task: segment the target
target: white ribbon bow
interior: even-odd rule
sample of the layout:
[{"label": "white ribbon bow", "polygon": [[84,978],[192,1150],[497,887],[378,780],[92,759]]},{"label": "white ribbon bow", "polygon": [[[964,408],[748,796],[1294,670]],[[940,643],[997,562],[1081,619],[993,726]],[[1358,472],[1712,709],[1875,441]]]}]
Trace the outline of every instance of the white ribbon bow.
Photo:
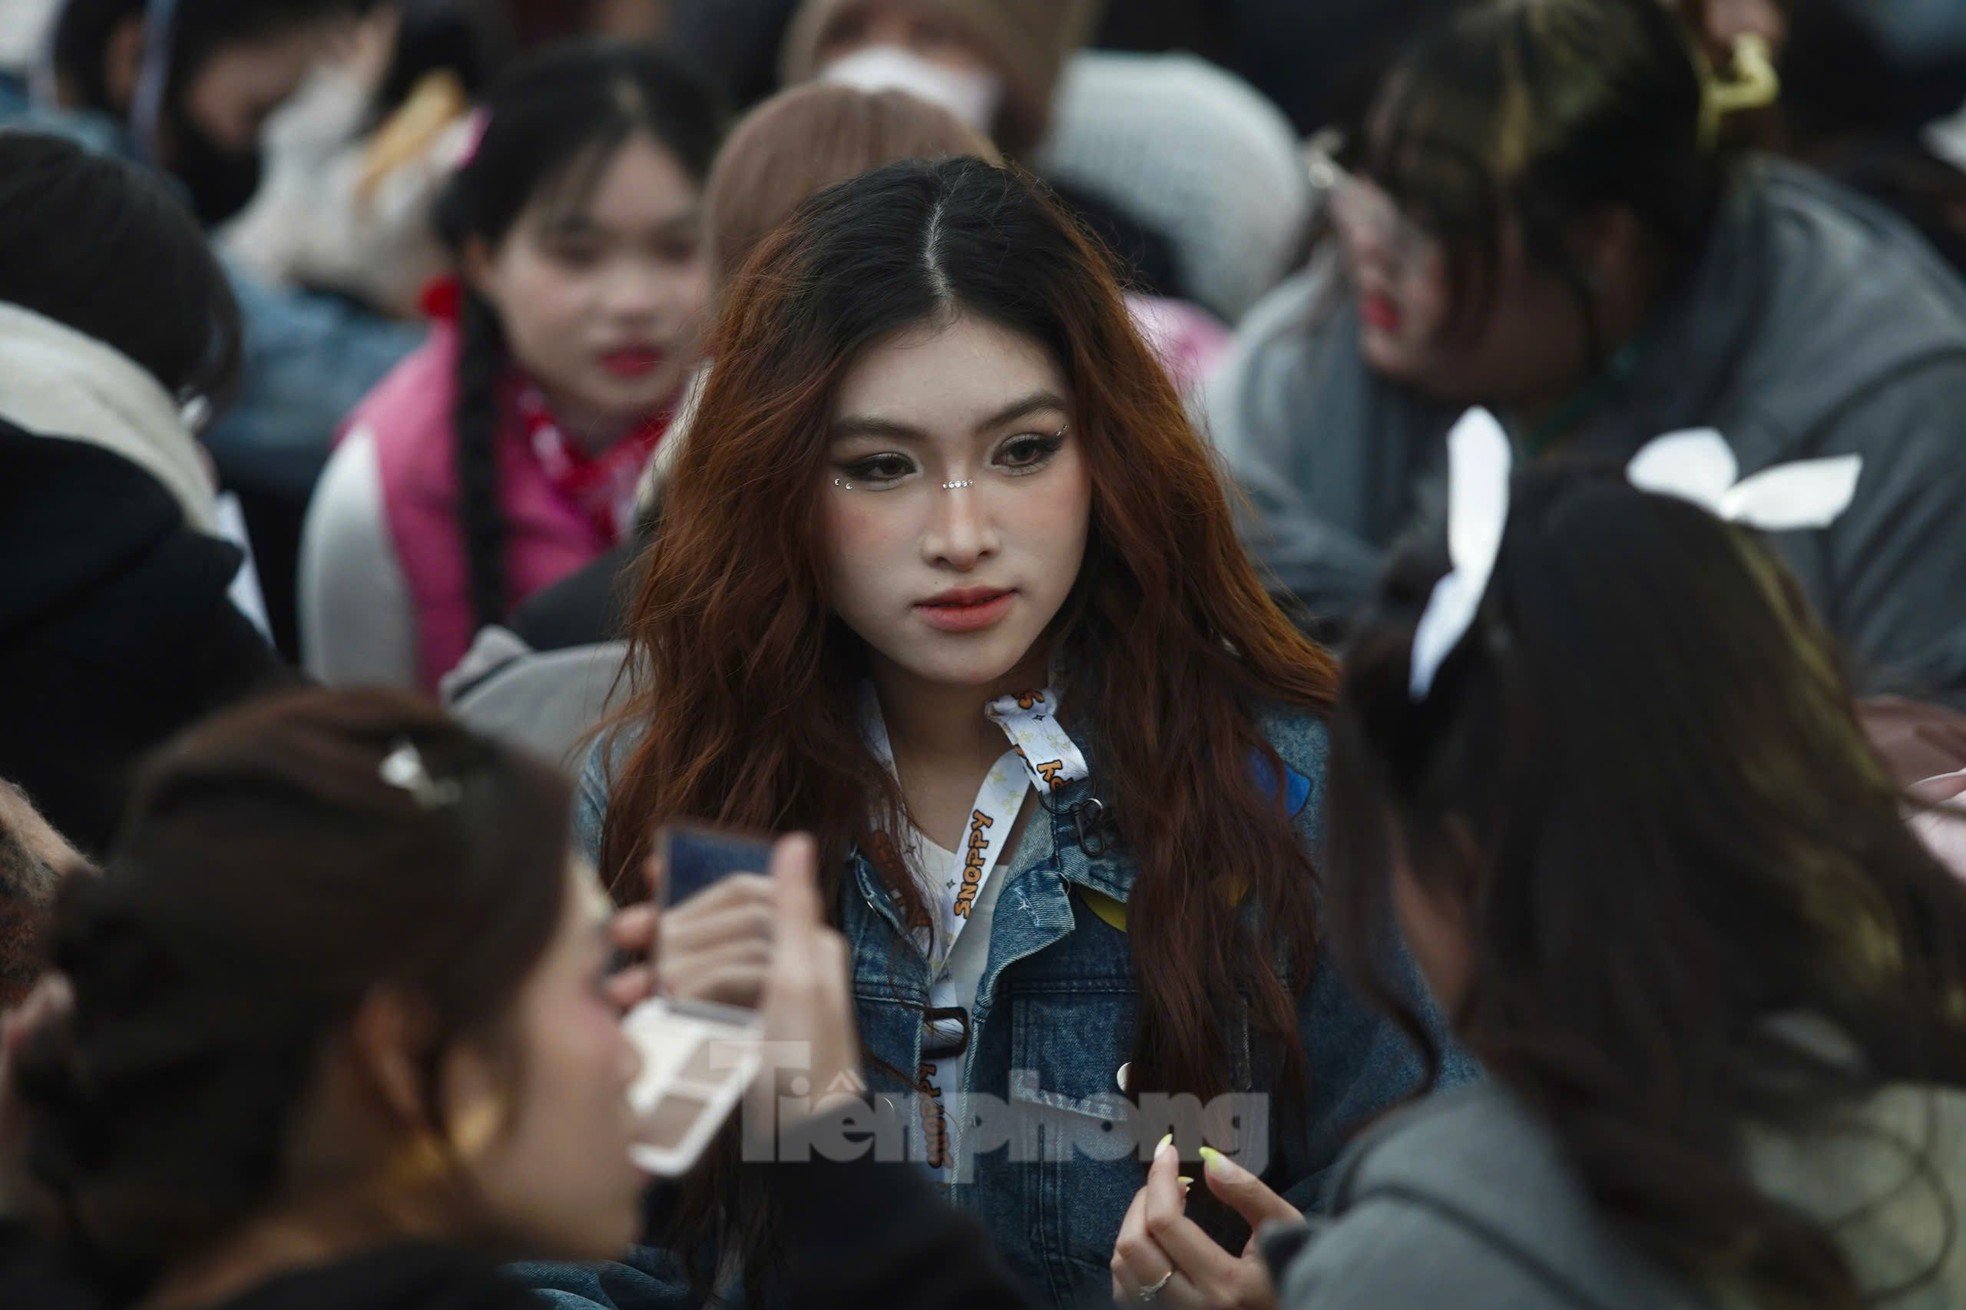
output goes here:
[{"label": "white ribbon bow", "polygon": [[[1647,443],[1627,465],[1627,479],[1640,490],[1685,499],[1726,521],[1771,531],[1828,527],[1853,501],[1863,462],[1856,454],[1791,462],[1739,479],[1737,458],[1720,432],[1708,428],[1670,432]],[[1466,412],[1449,433],[1448,544],[1452,570],[1438,581],[1416,628],[1410,665],[1409,695],[1416,704],[1427,697],[1443,661],[1470,629],[1495,566],[1509,512],[1513,449],[1501,424],[1484,408]]]},{"label": "white ribbon bow", "polygon": [[1497,419],[1487,409],[1475,408],[1462,415],[1448,435],[1449,469],[1447,528],[1451,570],[1438,581],[1416,628],[1411,659],[1409,693],[1415,703],[1425,700],[1443,661],[1470,629],[1495,565],[1508,516],[1513,453],[1509,438]]},{"label": "white ribbon bow", "polygon": [[1772,467],[1740,479],[1735,456],[1724,437],[1712,428],[1672,432],[1650,441],[1629,463],[1626,476],[1640,490],[1681,498],[1699,505],[1724,520],[1771,531],[1822,528],[1833,522],[1852,502],[1862,467],[1862,457],[1856,454],[1799,461]]}]

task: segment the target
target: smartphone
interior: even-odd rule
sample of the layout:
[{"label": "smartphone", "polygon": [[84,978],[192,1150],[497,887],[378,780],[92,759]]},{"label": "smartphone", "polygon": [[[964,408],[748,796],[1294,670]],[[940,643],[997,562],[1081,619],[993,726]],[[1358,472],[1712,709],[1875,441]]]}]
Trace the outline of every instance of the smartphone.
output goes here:
[{"label": "smartphone", "polygon": [[693,824],[667,824],[658,830],[654,849],[664,868],[664,906],[673,906],[682,903],[730,875],[740,873],[767,874],[774,841],[766,836]]}]

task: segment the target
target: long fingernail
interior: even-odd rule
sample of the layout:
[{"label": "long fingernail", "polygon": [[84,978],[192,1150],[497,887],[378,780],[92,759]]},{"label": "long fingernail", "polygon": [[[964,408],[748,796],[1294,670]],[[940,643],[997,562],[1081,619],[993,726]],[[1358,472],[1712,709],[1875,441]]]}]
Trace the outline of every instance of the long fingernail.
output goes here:
[{"label": "long fingernail", "polygon": [[1232,1161],[1215,1149],[1204,1146],[1199,1151],[1207,1171],[1220,1180],[1228,1181],[1240,1177],[1244,1171]]},{"label": "long fingernail", "polygon": [[1185,1192],[1193,1186],[1194,1178],[1187,1176],[1179,1176],[1178,1180]]},{"label": "long fingernail", "polygon": [[1171,1146],[1173,1142],[1174,1136],[1172,1132],[1165,1135],[1156,1145],[1154,1154],[1157,1156],[1164,1150]]}]

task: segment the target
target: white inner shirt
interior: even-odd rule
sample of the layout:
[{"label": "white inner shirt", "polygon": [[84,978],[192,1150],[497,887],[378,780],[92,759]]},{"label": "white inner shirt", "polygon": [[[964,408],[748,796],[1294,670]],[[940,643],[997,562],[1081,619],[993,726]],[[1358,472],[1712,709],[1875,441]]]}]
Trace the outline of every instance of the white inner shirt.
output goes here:
[{"label": "white inner shirt", "polygon": [[[953,1003],[969,1013],[973,1024],[980,983],[988,963],[995,909],[1003,883],[1029,860],[1025,846],[1033,831],[1043,831],[1042,815],[1029,815],[1034,799],[1028,795],[1012,843],[978,893],[970,915],[951,952],[940,977],[931,981],[931,996],[940,991],[946,998],[948,990],[934,985],[945,978],[954,994]],[[908,870],[923,888],[938,888],[958,858],[915,828]],[[963,1091],[969,1045],[962,1052],[937,1059],[923,1058],[931,1068],[930,1082],[939,1092],[945,1116],[952,1121],[958,1117],[956,1104]],[[952,1176],[954,1149],[942,1170],[930,1169],[946,1180]],[[914,1133],[926,1134],[919,1115],[911,1123]]]}]

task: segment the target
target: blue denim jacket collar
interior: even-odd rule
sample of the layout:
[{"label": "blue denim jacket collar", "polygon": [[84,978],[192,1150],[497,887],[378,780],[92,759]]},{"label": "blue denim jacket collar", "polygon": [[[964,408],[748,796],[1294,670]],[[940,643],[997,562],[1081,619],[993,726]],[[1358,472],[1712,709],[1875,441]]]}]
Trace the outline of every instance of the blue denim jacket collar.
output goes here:
[{"label": "blue denim jacket collar", "polygon": [[[1076,922],[1070,902],[1070,887],[1080,887],[1126,903],[1136,876],[1135,864],[1117,848],[1117,839],[1098,794],[1099,768],[1094,760],[1091,777],[1068,783],[1040,802],[1031,819],[1049,833],[1049,853],[1029,862],[1005,865],[999,876],[1004,878],[988,964],[982,980],[979,1008],[987,1008],[996,976],[1005,967],[1056,942],[1072,930]],[[899,894],[887,887],[872,861],[858,848],[851,855],[852,879],[863,899],[903,942],[910,939],[901,915]],[[853,942],[862,979],[874,963]],[[1027,839],[1018,845],[1023,853],[1042,846]]]},{"label": "blue denim jacket collar", "polygon": [[[1070,899],[1073,886],[1127,904],[1137,875],[1137,864],[1118,847],[1117,833],[1099,794],[1102,778],[1097,750],[1088,748],[1084,733],[1072,734],[1091,764],[1090,777],[1067,783],[1051,796],[1039,799],[1043,809],[1032,817],[1048,825],[1050,852],[1031,860],[1033,841],[1019,843],[1023,860],[1005,865],[996,927],[978,999],[978,1018],[989,1009],[996,980],[1004,968],[1057,942],[1076,926]],[[851,856],[852,879],[861,897],[912,952],[912,945],[901,916],[899,894],[888,888],[870,859],[856,849]],[[1261,755],[1251,762],[1255,782],[1267,789],[1282,789],[1289,812],[1295,816],[1310,800],[1310,781],[1286,763],[1280,779]],[[1305,733],[1301,717],[1273,711],[1260,716],[1260,725],[1271,742],[1293,739]],[[891,973],[863,947],[873,944],[855,940],[856,970],[864,982],[872,972]],[[919,987],[926,996],[925,959]]]}]

